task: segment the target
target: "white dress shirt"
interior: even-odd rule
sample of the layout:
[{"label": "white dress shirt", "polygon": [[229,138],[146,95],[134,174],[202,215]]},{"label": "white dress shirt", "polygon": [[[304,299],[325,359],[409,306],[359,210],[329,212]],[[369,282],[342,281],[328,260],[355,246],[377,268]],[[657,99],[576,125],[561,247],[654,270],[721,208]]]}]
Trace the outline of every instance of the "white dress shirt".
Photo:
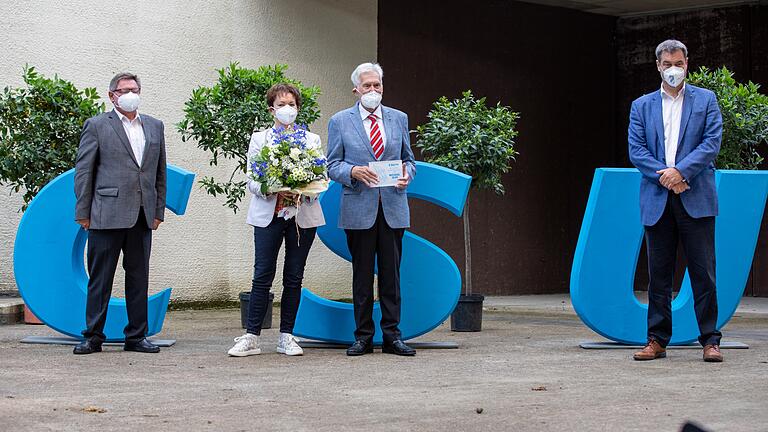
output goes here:
[{"label": "white dress shirt", "polygon": [[663,123],[664,128],[665,159],[667,167],[674,167],[676,163],[676,157],[678,146],[684,96],[685,90],[685,84],[683,84],[676,98],[667,93],[662,85],[661,91]]},{"label": "white dress shirt", "polygon": [[137,113],[133,120],[127,119],[129,118],[116,109],[113,111],[115,111],[120,119],[130,144],[136,160],[139,166],[141,166],[145,147],[145,136],[140,115]]},{"label": "white dress shirt", "polygon": [[383,119],[381,105],[379,105],[373,113],[370,112],[364,108],[362,104],[358,104],[359,110],[367,136],[370,142],[370,135],[373,123],[368,117],[372,114],[377,117],[377,121],[379,125],[379,130],[381,134],[382,142],[382,148],[386,149],[386,136]]}]

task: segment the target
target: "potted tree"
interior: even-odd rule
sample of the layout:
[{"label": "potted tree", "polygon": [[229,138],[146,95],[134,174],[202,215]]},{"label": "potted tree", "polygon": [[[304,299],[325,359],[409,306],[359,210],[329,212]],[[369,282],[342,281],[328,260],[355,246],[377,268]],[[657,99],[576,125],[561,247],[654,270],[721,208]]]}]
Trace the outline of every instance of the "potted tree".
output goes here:
[{"label": "potted tree", "polygon": [[[256,69],[242,68],[236,61],[224,68],[220,69],[218,82],[210,87],[202,86],[194,90],[184,109],[184,118],[176,125],[183,141],[195,140],[199,148],[211,154],[209,165],[214,166],[224,163],[235,166],[224,180],[208,176],[200,180],[201,187],[209,194],[215,197],[221,195],[225,198],[224,204],[236,214],[246,191],[247,151],[251,133],[274,125],[265,98],[266,91],[275,84],[288,83],[297,87],[301,93],[302,102],[296,123],[309,125],[321,116],[317,101],[320,91],[317,86],[305,87],[297,80],[286,77],[287,65],[262,66]],[[250,291],[240,292],[242,326],[245,327]],[[270,328],[274,295],[270,292],[270,303],[262,328]]]},{"label": "potted tree", "polygon": [[[486,106],[486,98],[476,99],[469,90],[462,93],[462,97],[454,100],[442,97],[436,101],[428,115],[428,122],[416,128],[417,138],[416,147],[420,149],[425,160],[472,176],[472,188],[493,190],[497,195],[503,195],[505,191],[501,176],[509,170],[510,164],[518,153],[514,148],[517,133],[515,127],[520,114],[498,103],[494,106]],[[465,261],[464,292],[460,297],[458,304],[451,317],[451,330],[456,331],[480,331],[482,320],[482,304],[485,296],[473,292],[471,274],[472,267],[469,204],[466,205],[463,214]]]},{"label": "potted tree", "polygon": [[[64,172],[74,167],[82,128],[84,121],[104,111],[105,105],[99,102],[99,97],[95,88],[78,89],[70,82],[56,76],[52,79],[44,77],[31,66],[25,65],[23,71],[25,87],[17,88],[6,87],[0,95],[0,167],[0,184],[11,187],[12,192],[22,193],[23,204],[20,210],[24,211],[35,196],[44,186]],[[25,323],[41,324],[39,320],[25,307]]]}]

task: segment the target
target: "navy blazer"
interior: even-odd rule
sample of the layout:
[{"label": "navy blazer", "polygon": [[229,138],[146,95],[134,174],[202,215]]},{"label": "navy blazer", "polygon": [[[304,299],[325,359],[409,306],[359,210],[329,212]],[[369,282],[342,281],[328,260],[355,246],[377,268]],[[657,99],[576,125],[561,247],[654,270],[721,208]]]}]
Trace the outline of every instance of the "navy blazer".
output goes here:
[{"label": "navy blazer", "polygon": [[[709,90],[686,84],[683,103],[678,146],[675,161],[675,166],[691,188],[681,194],[681,200],[688,214],[695,218],[717,216],[718,208],[715,180],[715,168],[714,161],[720,149],[722,133],[722,118],[715,94]],[[660,175],[655,172],[667,168],[665,160],[664,130],[660,89],[636,99],[632,104],[628,133],[629,155],[631,162],[642,174],[640,189],[640,202],[641,220],[644,226],[651,226],[657,223],[664,211],[669,191],[659,183]]]},{"label": "navy blazer", "polygon": [[[387,224],[392,228],[408,228],[410,224],[410,215],[406,190],[393,187],[371,188],[351,177],[351,169],[355,166],[367,166],[369,162],[376,160],[359,112],[358,104],[337,113],[330,119],[328,126],[328,143],[327,156],[329,178],[343,185],[338,226],[343,229],[369,229],[375,224],[380,201]],[[386,144],[381,160],[401,160],[411,178],[415,177],[416,169],[413,153],[411,149],[407,115],[401,111],[381,105],[386,136]]]}]

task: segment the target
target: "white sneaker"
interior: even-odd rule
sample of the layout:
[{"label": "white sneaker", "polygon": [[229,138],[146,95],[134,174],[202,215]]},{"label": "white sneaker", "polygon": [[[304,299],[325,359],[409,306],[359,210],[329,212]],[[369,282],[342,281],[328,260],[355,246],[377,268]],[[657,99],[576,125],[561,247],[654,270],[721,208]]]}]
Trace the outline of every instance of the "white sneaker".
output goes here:
[{"label": "white sneaker", "polygon": [[261,353],[261,349],[259,347],[258,336],[253,334],[247,333],[245,335],[235,338],[235,344],[228,352],[229,356],[242,357],[253,355],[257,355]]},{"label": "white sneaker", "polygon": [[279,339],[276,351],[290,356],[298,356],[303,355],[303,349],[299,345],[297,341],[293,335],[288,333],[281,333]]}]

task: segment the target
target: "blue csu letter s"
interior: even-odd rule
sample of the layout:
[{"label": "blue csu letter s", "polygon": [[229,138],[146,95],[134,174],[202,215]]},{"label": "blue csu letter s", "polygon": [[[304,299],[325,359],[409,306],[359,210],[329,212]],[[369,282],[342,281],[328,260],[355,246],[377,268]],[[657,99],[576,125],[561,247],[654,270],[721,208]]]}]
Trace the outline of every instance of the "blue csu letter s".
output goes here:
[{"label": "blue csu letter s", "polygon": [[[404,341],[426,333],[438,326],[451,314],[457,304],[461,288],[461,276],[455,262],[441,249],[419,236],[406,232],[403,241],[401,272],[401,319],[400,328]],[[305,288],[303,291],[294,332],[298,336],[316,340],[340,343],[354,343],[355,324],[352,305],[321,298]],[[461,173],[429,163],[417,162],[418,174],[408,188],[408,198],[418,198],[431,202],[447,209],[459,217],[462,213],[471,182],[471,177]],[[317,230],[320,238],[327,247],[347,261],[351,261],[344,232],[337,227],[341,188],[341,184],[333,183],[321,198],[327,224]],[[382,334],[380,328],[381,311],[377,302],[373,314],[376,327],[375,343],[382,343]]]},{"label": "blue csu letter s", "polygon": [[[81,338],[81,332],[85,327],[85,311],[88,277],[85,272],[83,257],[87,235],[74,221],[75,196],[74,192],[74,169],[62,174],[45,186],[35,197],[21,219],[14,247],[14,270],[17,286],[27,306],[44,323],[55,330],[76,338]],[[166,206],[177,215],[184,215],[194,179],[194,174],[168,164],[167,191]],[[104,331],[108,341],[120,341],[124,339],[123,329],[127,323],[125,299],[111,298],[109,304],[106,324]],[[170,297],[170,287],[148,298],[148,336],[160,333]]]},{"label": "blue csu letter s", "polygon": [[[647,341],[647,305],[641,304],[633,294],[635,269],[643,237],[639,211],[639,191],[640,173],[634,169],[601,169],[596,170],[573,262],[571,278],[571,300],[575,310],[584,323],[602,336],[621,343],[642,344]],[[768,192],[768,171],[716,171],[716,180],[719,202],[719,215],[716,219],[716,265],[718,308],[717,328],[724,326],[736,310],[748,278]],[[672,302],[673,324],[672,344],[685,344],[695,341],[699,333],[695,316],[689,276],[686,273],[680,293]]]}]

